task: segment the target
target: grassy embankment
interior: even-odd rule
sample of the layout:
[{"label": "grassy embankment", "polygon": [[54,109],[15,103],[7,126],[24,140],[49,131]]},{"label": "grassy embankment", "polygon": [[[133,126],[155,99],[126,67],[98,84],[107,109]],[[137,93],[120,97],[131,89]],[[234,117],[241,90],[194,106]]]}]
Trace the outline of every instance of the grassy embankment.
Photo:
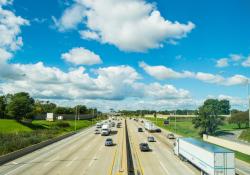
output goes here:
[{"label": "grassy embankment", "polygon": [[[159,119],[155,120],[154,118],[147,118],[147,119],[152,121],[153,122],[158,126],[167,130],[178,134],[179,135],[186,137],[193,137],[198,139],[202,139],[200,135],[199,134],[198,130],[194,128],[191,120],[186,120],[177,121],[176,124],[176,131],[175,128],[175,124],[174,120],[170,121],[170,124],[165,126],[163,122],[166,119]],[[226,122],[225,122],[223,126],[221,126],[219,131],[218,132],[218,133],[235,130],[238,129],[236,124],[230,124]],[[239,159],[247,162],[250,163],[250,155],[248,155],[235,151],[235,157]],[[244,131],[243,132],[240,137],[242,139],[250,141],[250,129]]]},{"label": "grassy embankment", "polygon": [[[74,121],[60,121],[50,122],[42,120],[38,120],[34,121],[31,123],[20,123],[14,120],[10,120],[2,119],[0,122],[0,155],[3,155],[20,149],[49,139],[74,131],[75,127],[74,126]],[[81,120],[76,122],[76,127],[77,130],[85,128],[97,122],[94,119],[93,121],[89,120]]]}]

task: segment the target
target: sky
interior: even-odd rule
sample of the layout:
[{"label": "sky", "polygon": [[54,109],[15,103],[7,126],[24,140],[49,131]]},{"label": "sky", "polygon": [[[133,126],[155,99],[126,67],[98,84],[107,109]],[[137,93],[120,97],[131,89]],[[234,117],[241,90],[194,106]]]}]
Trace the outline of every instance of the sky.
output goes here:
[{"label": "sky", "polygon": [[195,109],[201,105],[206,98],[229,99],[233,108],[242,109],[247,109],[247,82],[250,76],[250,2],[246,0],[202,0],[81,0],[45,0],[41,1],[25,0],[0,0],[0,94],[14,93],[23,91],[28,92],[36,99],[43,100],[49,100],[60,105],[73,106],[80,103],[92,107],[96,107],[103,111],[107,111],[111,108],[132,110],[139,109],[163,110],[170,109]]}]

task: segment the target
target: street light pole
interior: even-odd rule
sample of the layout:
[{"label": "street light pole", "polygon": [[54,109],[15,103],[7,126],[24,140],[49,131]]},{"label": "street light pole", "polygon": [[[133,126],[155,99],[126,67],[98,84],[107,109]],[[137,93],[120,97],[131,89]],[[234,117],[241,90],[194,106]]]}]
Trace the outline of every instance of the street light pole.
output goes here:
[{"label": "street light pole", "polygon": [[249,123],[248,127],[250,128],[250,92],[249,87],[250,79],[247,80],[247,86],[248,96],[247,100],[248,98],[248,104],[249,106],[248,105],[249,115]]},{"label": "street light pole", "polygon": [[75,132],[76,130],[76,124],[77,112],[77,107],[76,105],[76,109],[75,120]]}]

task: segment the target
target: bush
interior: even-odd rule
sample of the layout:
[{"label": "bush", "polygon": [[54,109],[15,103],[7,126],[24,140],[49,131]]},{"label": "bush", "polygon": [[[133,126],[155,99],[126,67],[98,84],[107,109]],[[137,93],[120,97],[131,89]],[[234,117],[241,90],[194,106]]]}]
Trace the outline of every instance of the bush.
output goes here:
[{"label": "bush", "polygon": [[61,128],[65,128],[70,127],[70,124],[66,122],[60,121],[61,122],[57,122],[56,125],[57,127]]}]

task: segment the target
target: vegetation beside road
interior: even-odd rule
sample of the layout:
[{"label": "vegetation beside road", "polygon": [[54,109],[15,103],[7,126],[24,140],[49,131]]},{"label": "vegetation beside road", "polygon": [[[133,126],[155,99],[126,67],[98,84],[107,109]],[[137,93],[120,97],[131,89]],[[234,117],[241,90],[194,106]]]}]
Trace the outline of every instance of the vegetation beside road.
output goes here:
[{"label": "vegetation beside road", "polygon": [[247,129],[243,131],[242,132],[239,138],[245,141],[246,141],[250,142],[250,129]]},{"label": "vegetation beside road", "polygon": [[[4,119],[0,120],[0,156],[9,153],[23,148],[49,139],[54,138],[67,133],[74,131],[75,127],[74,126],[74,121],[60,121],[50,122],[42,120],[35,120],[31,122],[33,123],[24,123],[18,122],[14,120],[10,120],[8,120]],[[76,128],[77,130],[82,129],[88,127],[97,122],[97,120],[80,120],[76,122]]]}]

